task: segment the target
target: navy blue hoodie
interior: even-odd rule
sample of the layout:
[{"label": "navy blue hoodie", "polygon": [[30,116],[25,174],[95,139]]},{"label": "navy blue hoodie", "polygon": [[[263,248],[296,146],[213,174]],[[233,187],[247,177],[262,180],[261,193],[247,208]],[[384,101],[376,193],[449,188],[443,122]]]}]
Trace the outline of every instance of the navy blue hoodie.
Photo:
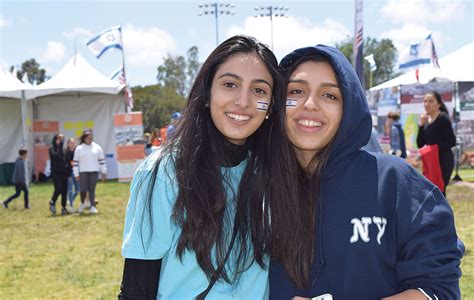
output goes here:
[{"label": "navy blue hoodie", "polygon": [[329,59],[338,77],[343,97],[343,116],[329,160],[322,177],[316,228],[315,255],[311,269],[311,286],[305,290],[298,290],[279,263],[272,262],[270,268],[270,299],[289,299],[294,296],[314,297],[330,293],[334,299],[378,299],[396,294],[409,289],[419,289],[434,299],[460,299],[459,279],[461,275],[460,262],[462,251],[458,249],[453,213],[449,205],[439,190],[415,170],[398,157],[381,154],[374,154],[359,149],[368,143],[371,132],[371,118],[363,90],[351,65],[338,50],[327,46],[320,45],[296,50],[285,57],[280,64],[284,69],[303,55],[312,52],[321,53]]}]

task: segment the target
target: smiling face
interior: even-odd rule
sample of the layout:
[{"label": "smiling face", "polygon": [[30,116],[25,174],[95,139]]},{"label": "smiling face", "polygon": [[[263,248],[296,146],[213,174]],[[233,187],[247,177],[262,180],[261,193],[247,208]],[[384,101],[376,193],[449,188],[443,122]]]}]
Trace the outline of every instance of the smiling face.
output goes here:
[{"label": "smiling face", "polygon": [[244,144],[247,138],[255,132],[264,121],[272,95],[273,80],[264,63],[254,53],[243,53],[234,55],[218,67],[212,82],[210,102],[210,111],[212,120],[218,130],[231,142],[235,144]]},{"label": "smiling face", "polygon": [[287,91],[286,123],[287,133],[290,140],[294,147],[299,161],[303,167],[307,167],[316,153],[328,145],[336,133],[339,127],[343,112],[343,97],[337,81],[335,73],[331,65],[326,62],[307,61],[302,63],[294,70],[289,79]]}]

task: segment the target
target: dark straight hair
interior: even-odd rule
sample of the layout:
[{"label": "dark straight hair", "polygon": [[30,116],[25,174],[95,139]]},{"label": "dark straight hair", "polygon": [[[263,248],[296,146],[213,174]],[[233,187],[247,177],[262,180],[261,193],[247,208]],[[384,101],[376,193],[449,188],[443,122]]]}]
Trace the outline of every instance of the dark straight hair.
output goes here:
[{"label": "dark straight hair", "polygon": [[[182,229],[177,244],[176,254],[181,258],[186,250],[194,251],[198,264],[208,277],[219,276],[228,282],[235,281],[255,260],[260,266],[265,267],[264,256],[281,251],[279,240],[285,240],[288,229],[280,236],[273,234],[272,230],[284,228],[294,216],[287,200],[294,196],[295,184],[291,184],[291,150],[286,138],[284,125],[283,88],[281,72],[274,54],[264,45],[250,37],[240,35],[229,38],[222,43],[211,53],[202,66],[191,89],[187,104],[177,126],[175,134],[164,146],[161,155],[153,169],[148,186],[145,220],[141,222],[149,222],[152,229],[153,217],[151,207],[153,188],[157,179],[158,168],[166,160],[172,162],[175,171],[168,175],[171,182],[176,182],[178,188],[176,201],[173,208],[173,221]],[[227,199],[225,186],[229,186],[221,172],[221,167],[228,159],[229,154],[225,138],[214,125],[209,110],[212,82],[218,67],[237,54],[253,54],[262,61],[273,78],[272,99],[268,112],[270,116],[246,141],[249,152],[246,166],[241,179],[238,191],[233,191],[237,202],[234,227],[229,226],[233,223],[226,214]],[[232,261],[236,262],[232,275],[224,268],[221,274],[217,274],[216,267],[223,263],[228,250],[230,237],[235,234],[235,240]],[[152,234],[150,231],[148,237],[141,237],[146,252]]]},{"label": "dark straight hair", "polygon": [[[294,244],[293,251],[289,251],[282,253],[278,260],[284,267],[287,273],[294,283],[301,289],[308,288],[310,281],[310,268],[315,257],[314,251],[315,239],[319,230],[317,216],[319,212],[321,179],[327,163],[330,157],[332,145],[336,142],[337,131],[333,138],[327,145],[317,152],[310,162],[308,167],[306,168],[298,164],[296,175],[297,181],[298,179],[296,197],[290,198],[295,202],[293,205],[297,210],[296,212],[297,216],[291,225],[285,230],[289,231],[286,236],[292,235],[289,242]],[[285,82],[289,82],[290,77],[297,67],[302,64],[309,61],[315,62],[328,63],[333,68],[330,61],[325,55],[318,53],[312,52],[304,55],[289,64],[285,66]],[[338,76],[335,70],[333,69],[339,86],[341,86]],[[292,146],[294,160],[296,160],[296,154]],[[286,246],[284,249],[290,249]]]}]

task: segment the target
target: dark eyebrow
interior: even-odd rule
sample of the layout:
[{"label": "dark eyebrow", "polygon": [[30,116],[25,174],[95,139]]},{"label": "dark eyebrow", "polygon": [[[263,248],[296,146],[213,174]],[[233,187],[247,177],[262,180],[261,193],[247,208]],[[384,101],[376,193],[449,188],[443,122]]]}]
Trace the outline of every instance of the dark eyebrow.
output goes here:
[{"label": "dark eyebrow", "polygon": [[267,81],[263,79],[255,79],[254,82],[259,83],[263,83],[269,86],[270,89],[272,89],[272,85]]},{"label": "dark eyebrow", "polygon": [[[237,80],[242,81],[243,79],[242,77],[238,75],[233,73],[228,73],[228,72],[219,76],[218,79],[223,78],[221,77],[226,77],[226,76],[234,78]],[[267,85],[272,89],[272,85],[267,81],[263,79],[256,79],[252,81],[258,83],[263,83]]]},{"label": "dark eyebrow", "polygon": [[336,88],[340,89],[339,88],[338,84],[336,84],[328,82],[323,82],[319,85],[322,87],[332,87]]},{"label": "dark eyebrow", "polygon": [[242,77],[239,76],[235,74],[231,73],[227,73],[229,72],[225,73],[219,76],[218,79],[223,78],[221,77],[225,77],[227,76],[232,77],[238,80],[242,80]]},{"label": "dark eyebrow", "polygon": [[[338,84],[333,83],[329,82],[323,82],[319,84],[321,85],[319,86],[324,87],[332,87],[340,89],[338,85]],[[306,80],[298,79],[291,79],[287,82],[290,83],[297,83],[304,84],[308,84],[310,83]]]},{"label": "dark eyebrow", "polygon": [[287,81],[289,82],[287,83],[295,83],[308,84],[308,81],[299,79],[291,79]]}]

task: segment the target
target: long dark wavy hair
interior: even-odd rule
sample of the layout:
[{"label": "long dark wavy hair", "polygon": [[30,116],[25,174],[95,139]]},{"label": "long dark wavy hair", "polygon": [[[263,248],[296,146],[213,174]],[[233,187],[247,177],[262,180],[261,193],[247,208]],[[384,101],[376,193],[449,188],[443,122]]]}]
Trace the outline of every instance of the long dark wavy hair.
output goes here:
[{"label": "long dark wavy hair", "polygon": [[[282,264],[291,280],[301,289],[308,288],[310,281],[310,268],[314,259],[314,250],[315,240],[319,229],[317,225],[318,220],[317,215],[319,211],[321,179],[331,153],[331,149],[336,139],[337,131],[331,141],[319,151],[315,155],[310,162],[308,167],[297,164],[296,178],[297,180],[297,197],[292,198],[295,203],[297,217],[293,220],[291,228],[286,229],[293,233],[293,237],[291,241],[294,244],[293,251],[281,252],[278,261]],[[332,67],[330,60],[322,54],[316,53],[308,53],[286,66],[284,70],[285,74],[285,82],[289,82],[290,77],[297,67],[302,64],[309,61],[329,63]],[[292,146],[292,150],[293,161],[296,161],[296,154]],[[341,86],[336,71],[335,73],[339,86]]]},{"label": "long dark wavy hair", "polygon": [[[178,189],[176,201],[173,208],[173,220],[182,230],[178,239],[176,252],[180,259],[187,250],[194,251],[199,265],[208,277],[219,276],[229,283],[234,282],[255,260],[261,267],[265,267],[264,255],[277,256],[279,252],[294,246],[286,240],[291,234],[286,226],[294,216],[289,199],[295,195],[296,183],[292,184],[292,158],[284,127],[283,87],[282,75],[275,57],[268,47],[258,42],[253,38],[239,35],[229,38],[218,46],[208,57],[201,68],[191,89],[187,104],[173,136],[164,146],[161,155],[153,169],[148,187],[145,221],[153,222],[153,215],[151,207],[153,187],[157,179],[157,174],[160,163],[164,163],[164,158],[170,159],[174,166],[175,172],[168,175],[172,182],[176,181]],[[225,138],[218,130],[211,119],[209,105],[212,82],[218,67],[235,55],[244,53],[254,54],[263,62],[273,78],[272,99],[268,112],[270,117],[245,141],[248,149],[247,163],[237,191],[233,191],[236,204],[236,217],[226,215],[227,192],[228,183],[222,173],[222,168],[229,156]],[[219,275],[216,267],[224,262],[229,246],[230,236],[235,236],[232,261],[236,262],[231,273],[224,268]],[[148,244],[151,232],[148,237],[141,237],[145,248]]]}]

